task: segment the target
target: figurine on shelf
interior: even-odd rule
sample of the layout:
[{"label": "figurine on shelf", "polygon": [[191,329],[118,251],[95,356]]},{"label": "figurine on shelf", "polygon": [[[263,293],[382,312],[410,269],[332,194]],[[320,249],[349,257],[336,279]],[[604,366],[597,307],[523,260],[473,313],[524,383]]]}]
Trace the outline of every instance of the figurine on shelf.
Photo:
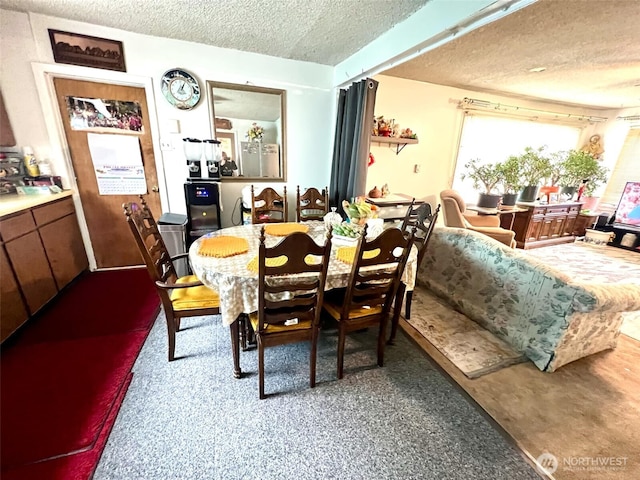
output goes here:
[{"label": "figurine on shelf", "polygon": [[581,184],[578,190],[577,195],[577,201],[579,202],[584,193],[586,186],[587,182],[589,181],[588,179],[584,179]]},{"label": "figurine on shelf", "polygon": [[388,184],[385,183],[382,188],[382,189],[381,193],[382,197],[386,197],[390,194],[390,190],[389,189]]},{"label": "figurine on shelf", "polygon": [[406,128],[401,131],[400,136],[402,138],[413,139],[417,139],[417,134],[414,133],[410,128]]}]

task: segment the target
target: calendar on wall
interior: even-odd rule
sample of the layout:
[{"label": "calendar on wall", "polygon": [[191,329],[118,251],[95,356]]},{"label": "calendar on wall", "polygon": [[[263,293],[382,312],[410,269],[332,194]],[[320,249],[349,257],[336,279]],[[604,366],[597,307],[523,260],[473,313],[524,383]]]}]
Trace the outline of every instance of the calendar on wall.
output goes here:
[{"label": "calendar on wall", "polygon": [[138,136],[128,135],[104,134],[88,133],[87,138],[100,195],[114,195],[147,194],[147,187],[139,140]]}]

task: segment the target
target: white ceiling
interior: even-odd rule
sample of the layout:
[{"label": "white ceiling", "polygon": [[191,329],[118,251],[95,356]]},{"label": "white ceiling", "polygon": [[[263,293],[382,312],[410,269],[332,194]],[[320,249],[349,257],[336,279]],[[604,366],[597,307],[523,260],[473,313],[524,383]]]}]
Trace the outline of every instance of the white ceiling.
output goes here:
[{"label": "white ceiling", "polygon": [[[640,0],[540,0],[499,20],[473,31],[384,73],[388,75],[479,91],[555,101],[559,103],[607,108],[640,107]],[[420,9],[428,0],[101,0],[0,0],[0,7],[49,15],[151,35],[187,40],[227,48],[335,66]],[[545,72],[533,73],[528,71],[536,67],[546,67]]]},{"label": "white ceiling", "polygon": [[9,9],[43,14],[150,35],[185,40],[227,48],[328,65],[336,65],[421,8],[429,0],[188,0],[0,0],[0,7]]},{"label": "white ceiling", "polygon": [[[640,107],[640,0],[540,0],[535,3],[467,34],[384,73],[388,75],[485,92],[507,93],[517,97],[546,99],[561,103],[609,108]],[[546,66],[545,72],[533,73],[529,69]]]}]

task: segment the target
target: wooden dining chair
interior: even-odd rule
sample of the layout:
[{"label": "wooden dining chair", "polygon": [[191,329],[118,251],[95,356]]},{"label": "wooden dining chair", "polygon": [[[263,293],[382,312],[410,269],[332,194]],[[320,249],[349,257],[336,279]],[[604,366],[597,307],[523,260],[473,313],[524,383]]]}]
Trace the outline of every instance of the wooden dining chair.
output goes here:
[{"label": "wooden dining chair", "polygon": [[[407,233],[415,227],[416,231],[413,238],[414,242],[418,249],[416,268],[417,272],[425,255],[429,240],[440,211],[441,206],[439,203],[434,213],[432,212],[430,203],[424,203],[410,206],[402,223],[401,230]],[[405,318],[409,320],[411,312],[411,306],[413,291],[406,292],[405,309]],[[395,336],[395,330],[398,326],[394,322],[392,332],[392,340]]]},{"label": "wooden dining chair", "polygon": [[288,215],[287,194],[286,186],[284,186],[284,191],[283,195],[279,195],[273,188],[269,187],[264,188],[259,194],[255,194],[253,185],[251,185],[251,216],[253,224],[270,223],[276,223],[287,222]]},{"label": "wooden dining chair", "polygon": [[[325,297],[323,308],[338,324],[337,375],[339,379],[343,377],[343,368],[346,334],[369,327],[376,326],[379,328],[377,353],[379,366],[383,366],[386,327],[394,301],[413,241],[413,234],[406,234],[397,228],[386,229],[378,236],[370,241],[365,240],[367,226],[358,241],[346,290],[330,291]],[[400,308],[399,303],[395,308]]]},{"label": "wooden dining chair", "polygon": [[249,320],[255,333],[258,347],[259,382],[259,399],[265,399],[264,378],[264,350],[269,347],[296,342],[307,341],[311,342],[310,363],[310,388],[315,387],[317,344],[321,309],[331,249],[331,231],[328,235],[324,245],[320,246],[306,233],[296,232],[285,237],[277,244],[269,249],[265,244],[265,230],[262,226],[260,239],[258,264],[259,274],[259,310],[249,315]]},{"label": "wooden dining chair", "polygon": [[133,202],[123,204],[125,216],[147,268],[149,275],[154,282],[165,312],[168,337],[168,361],[173,361],[175,357],[175,349],[176,333],[180,327],[180,319],[188,317],[219,314],[219,297],[217,292],[205,286],[193,275],[178,277],[172,261],[189,256],[187,252],[171,257],[168,251],[151,212],[142,196],[140,196],[141,205]]},{"label": "wooden dining chair", "polygon": [[318,220],[322,221],[329,210],[329,204],[328,187],[325,187],[321,192],[314,188],[308,188],[302,195],[300,192],[300,187],[297,185],[296,208],[297,222],[312,220]]}]

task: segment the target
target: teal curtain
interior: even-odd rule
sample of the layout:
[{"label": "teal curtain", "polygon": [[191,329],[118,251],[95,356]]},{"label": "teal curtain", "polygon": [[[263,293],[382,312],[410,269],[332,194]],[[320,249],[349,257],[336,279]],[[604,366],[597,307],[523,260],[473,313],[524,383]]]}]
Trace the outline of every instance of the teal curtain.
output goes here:
[{"label": "teal curtain", "polygon": [[370,140],[373,124],[375,101],[378,84],[375,80],[368,78],[354,83],[347,89],[341,89],[339,93],[338,108],[331,173],[330,191],[330,205],[339,207],[343,199],[349,200],[353,197],[365,195],[367,166],[370,147]]}]

